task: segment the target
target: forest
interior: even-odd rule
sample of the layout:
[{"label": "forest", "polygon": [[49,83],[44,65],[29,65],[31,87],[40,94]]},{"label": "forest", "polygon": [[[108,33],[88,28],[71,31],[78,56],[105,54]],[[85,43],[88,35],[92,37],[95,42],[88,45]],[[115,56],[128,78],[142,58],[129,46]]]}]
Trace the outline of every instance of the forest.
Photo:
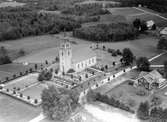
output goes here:
[{"label": "forest", "polygon": [[78,29],[75,29],[73,32],[73,36],[76,37],[89,40],[92,41],[103,41],[103,42],[107,41],[112,42],[121,41],[125,40],[130,39],[132,40],[136,38],[138,34],[138,31],[133,27],[134,26],[126,23],[113,23],[111,24],[98,24],[94,26],[83,27]]},{"label": "forest", "polygon": [[16,39],[23,37],[35,35],[50,34],[54,34],[58,33],[62,31],[71,31],[77,28],[81,27],[81,25],[77,22],[73,20],[68,20],[70,19],[63,18],[57,15],[52,15],[40,13],[36,11],[25,7],[12,8],[8,7],[10,8],[4,8],[0,9],[0,41]]},{"label": "forest", "polygon": [[65,9],[65,10],[62,11],[63,14],[70,14],[80,16],[82,15],[89,16],[102,15],[111,13],[107,10],[102,8],[102,5],[96,4],[87,4],[85,5],[78,5],[70,8],[70,7]]}]

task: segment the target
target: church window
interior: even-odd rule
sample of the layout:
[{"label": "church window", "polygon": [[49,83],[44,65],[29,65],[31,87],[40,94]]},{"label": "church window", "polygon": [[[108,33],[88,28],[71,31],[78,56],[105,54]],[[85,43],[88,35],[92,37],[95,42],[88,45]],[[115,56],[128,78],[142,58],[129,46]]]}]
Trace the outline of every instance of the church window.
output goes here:
[{"label": "church window", "polygon": [[63,53],[62,51],[62,55],[63,57]]},{"label": "church window", "polygon": [[67,49],[69,46],[69,44],[66,44]]},{"label": "church window", "polygon": [[91,60],[89,60],[89,64],[91,64]]},{"label": "church window", "polygon": [[78,68],[80,68],[80,65],[78,63]]},{"label": "church window", "polygon": [[68,55],[70,55],[70,52],[68,50]]}]

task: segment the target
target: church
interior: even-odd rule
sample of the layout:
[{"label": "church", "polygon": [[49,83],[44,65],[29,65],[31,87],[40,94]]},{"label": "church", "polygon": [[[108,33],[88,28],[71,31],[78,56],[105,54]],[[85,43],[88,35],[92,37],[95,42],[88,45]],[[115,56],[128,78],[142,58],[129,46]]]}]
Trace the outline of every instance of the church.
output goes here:
[{"label": "church", "polygon": [[72,70],[76,72],[79,72],[87,68],[95,65],[96,63],[96,53],[91,50],[90,47],[82,48],[77,49],[79,50],[74,50],[71,45],[70,41],[66,39],[65,38],[61,44],[60,43],[59,56],[59,66],[60,72],[65,73],[69,73],[70,70]]}]

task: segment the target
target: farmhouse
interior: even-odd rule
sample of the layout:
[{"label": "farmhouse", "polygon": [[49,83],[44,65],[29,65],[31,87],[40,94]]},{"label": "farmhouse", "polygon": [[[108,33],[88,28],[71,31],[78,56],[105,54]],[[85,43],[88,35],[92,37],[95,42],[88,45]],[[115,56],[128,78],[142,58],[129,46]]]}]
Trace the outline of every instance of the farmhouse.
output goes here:
[{"label": "farmhouse", "polygon": [[141,72],[138,77],[136,81],[136,84],[139,86],[143,86],[147,89],[150,90],[156,87],[157,88],[163,88],[166,84],[167,86],[167,82],[166,79],[164,79],[160,73],[158,71],[154,70],[148,73],[149,72]]},{"label": "farmhouse", "polygon": [[59,60],[60,58],[59,68],[61,73],[67,73],[73,70],[76,72],[82,71],[83,70],[96,64],[96,56],[95,52],[93,52],[89,47],[83,48],[78,49],[80,50],[74,51],[72,48],[70,42],[67,39],[63,40],[63,41],[60,46],[59,53]]}]

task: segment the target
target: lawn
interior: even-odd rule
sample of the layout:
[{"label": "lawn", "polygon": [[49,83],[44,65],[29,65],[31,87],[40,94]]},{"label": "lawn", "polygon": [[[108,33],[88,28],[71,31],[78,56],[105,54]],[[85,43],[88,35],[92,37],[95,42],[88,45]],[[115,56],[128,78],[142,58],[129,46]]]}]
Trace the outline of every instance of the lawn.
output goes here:
[{"label": "lawn", "polygon": [[165,54],[161,56],[151,62],[152,65],[163,65],[166,60],[167,62],[167,54]]}]

